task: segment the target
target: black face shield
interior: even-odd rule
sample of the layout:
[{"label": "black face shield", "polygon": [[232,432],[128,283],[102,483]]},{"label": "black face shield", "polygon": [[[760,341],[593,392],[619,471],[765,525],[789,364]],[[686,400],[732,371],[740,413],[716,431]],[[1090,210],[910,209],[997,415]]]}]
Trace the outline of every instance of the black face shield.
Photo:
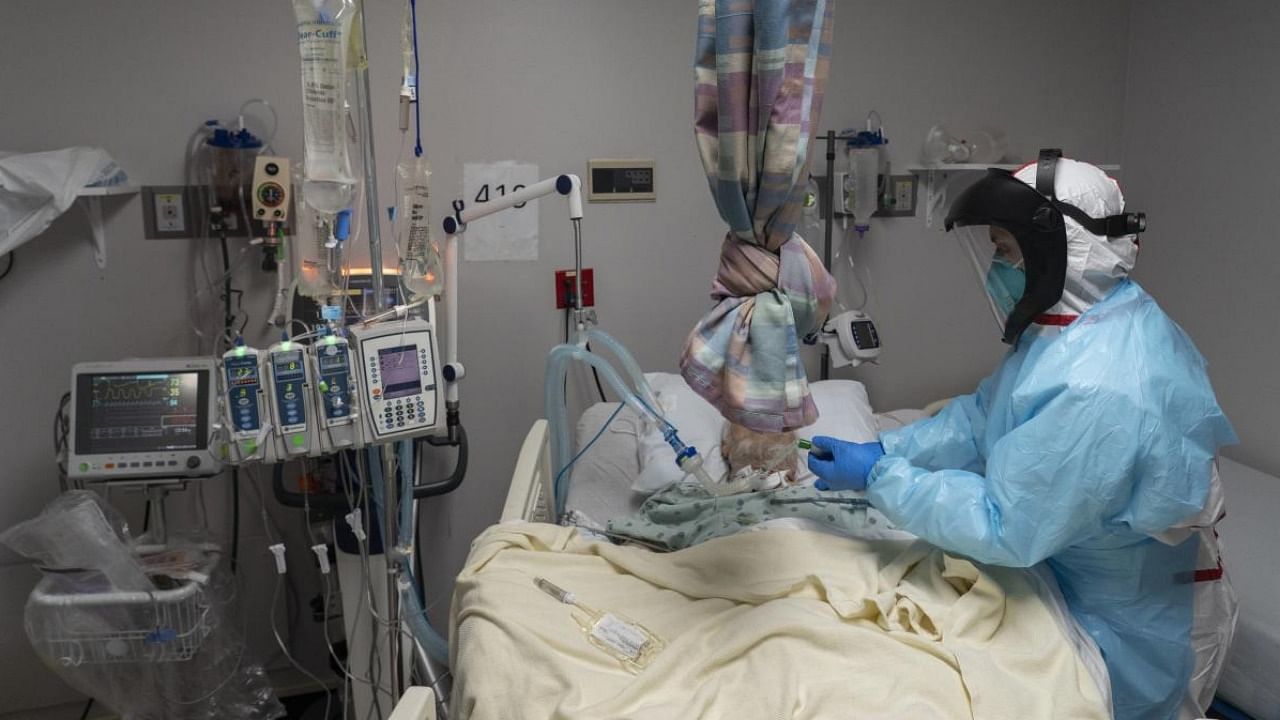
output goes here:
[{"label": "black face shield", "polygon": [[[954,202],[945,220],[945,229],[950,232],[954,227],[993,226],[1007,230],[1016,240],[1026,278],[1025,289],[1005,320],[1002,340],[1011,345],[1035,318],[1058,302],[1064,289],[1067,265],[1066,236],[1063,214],[1052,201],[1005,170],[990,168],[985,176],[961,193]],[[974,266],[980,274],[985,274],[988,268]]]}]

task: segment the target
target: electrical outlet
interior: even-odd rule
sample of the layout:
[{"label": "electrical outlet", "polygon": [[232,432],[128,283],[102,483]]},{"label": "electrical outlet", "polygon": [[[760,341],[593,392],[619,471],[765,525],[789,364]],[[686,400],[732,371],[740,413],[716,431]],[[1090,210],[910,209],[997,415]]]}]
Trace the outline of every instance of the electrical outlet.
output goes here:
[{"label": "electrical outlet", "polygon": [[887,190],[881,198],[881,205],[875,215],[879,217],[909,217],[915,215],[918,177],[913,174],[889,176]]},{"label": "electrical outlet", "polygon": [[894,203],[894,210],[900,212],[914,213],[916,185],[914,174],[905,176],[897,176],[892,179],[892,196]]},{"label": "electrical outlet", "polygon": [[[574,306],[573,299],[576,292],[575,270],[559,270],[555,272],[556,284],[556,309],[566,309]],[[592,268],[584,268],[582,279],[582,307],[594,307],[594,274]]]},{"label": "electrical outlet", "polygon": [[159,193],[154,196],[155,227],[162,232],[181,232],[185,230],[185,211],[182,193]]}]

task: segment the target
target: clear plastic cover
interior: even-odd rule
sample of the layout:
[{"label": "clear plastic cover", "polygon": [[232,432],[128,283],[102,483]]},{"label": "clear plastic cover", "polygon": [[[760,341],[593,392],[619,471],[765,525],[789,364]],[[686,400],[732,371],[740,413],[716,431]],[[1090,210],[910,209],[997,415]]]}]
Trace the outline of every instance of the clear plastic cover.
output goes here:
[{"label": "clear plastic cover", "polygon": [[267,720],[285,715],[260,662],[247,651],[241,619],[236,609],[236,580],[221,568],[221,551],[209,544],[179,542],[164,546],[133,546],[118,515],[94,493],[75,490],[56,499],[41,515],[0,534],[0,542],[40,563],[44,575],[30,595],[25,612],[25,630],[38,656],[68,684],[118,713],[126,720]]},{"label": "clear plastic cover", "polygon": [[1010,314],[1025,290],[1025,275],[1023,259],[1020,248],[1013,234],[1000,227],[992,225],[971,225],[958,227],[953,230],[961,242],[987,298],[998,327],[1002,332]]}]

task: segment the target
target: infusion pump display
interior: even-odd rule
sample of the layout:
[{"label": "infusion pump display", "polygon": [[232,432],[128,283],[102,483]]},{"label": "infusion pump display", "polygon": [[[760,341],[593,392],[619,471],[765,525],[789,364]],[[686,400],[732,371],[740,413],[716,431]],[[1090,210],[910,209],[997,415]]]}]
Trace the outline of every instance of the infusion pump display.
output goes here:
[{"label": "infusion pump display", "polygon": [[371,442],[381,442],[408,436],[419,436],[439,425],[441,393],[438,387],[437,360],[438,352],[433,325],[424,321],[413,320],[401,322],[389,322],[384,325],[352,329],[353,343],[358,353],[359,371],[364,381],[363,405],[368,408],[366,427]]},{"label": "infusion pump display", "polygon": [[178,358],[165,360],[143,360],[108,363],[84,363],[74,366],[72,379],[71,432],[67,474],[73,477],[90,478],[170,477],[212,475],[221,469],[211,450],[211,420],[215,415],[215,364],[211,358]]}]

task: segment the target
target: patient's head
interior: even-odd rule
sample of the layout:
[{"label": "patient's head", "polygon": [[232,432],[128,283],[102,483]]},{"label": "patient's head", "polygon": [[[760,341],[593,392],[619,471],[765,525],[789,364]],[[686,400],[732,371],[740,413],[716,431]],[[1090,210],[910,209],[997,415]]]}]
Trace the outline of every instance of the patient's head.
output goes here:
[{"label": "patient's head", "polygon": [[794,484],[798,477],[798,452],[795,432],[775,433],[761,433],[731,422],[726,425],[722,440],[721,451],[728,464],[731,478],[747,467],[766,473],[785,473],[785,484]]}]

